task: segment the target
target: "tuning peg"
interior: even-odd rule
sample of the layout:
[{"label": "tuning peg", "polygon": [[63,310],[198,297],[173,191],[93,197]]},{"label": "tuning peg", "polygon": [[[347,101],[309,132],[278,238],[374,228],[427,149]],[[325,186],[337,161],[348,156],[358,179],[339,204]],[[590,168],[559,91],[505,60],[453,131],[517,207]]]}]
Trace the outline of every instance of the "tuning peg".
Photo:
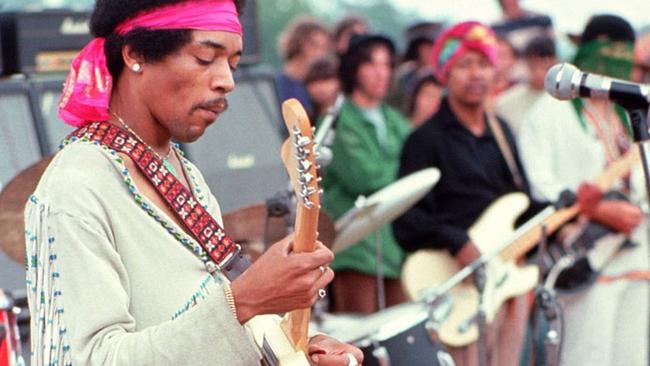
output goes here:
[{"label": "tuning peg", "polygon": [[305,184],[309,184],[313,179],[313,175],[309,173],[304,173],[306,174],[301,174],[299,179],[301,183]]},{"label": "tuning peg", "polygon": [[304,148],[305,147],[311,143],[311,139],[310,138],[305,136],[301,136],[297,141],[297,145]]},{"label": "tuning peg", "polygon": [[301,160],[299,166],[299,171],[305,172],[310,170],[312,163],[308,160]]}]

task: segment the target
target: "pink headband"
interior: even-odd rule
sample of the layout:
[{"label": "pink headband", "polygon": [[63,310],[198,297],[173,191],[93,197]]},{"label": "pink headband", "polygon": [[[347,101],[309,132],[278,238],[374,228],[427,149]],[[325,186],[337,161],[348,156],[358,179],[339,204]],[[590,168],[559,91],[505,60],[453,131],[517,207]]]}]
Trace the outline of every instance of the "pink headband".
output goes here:
[{"label": "pink headband", "polygon": [[486,56],[493,65],[497,64],[496,38],[492,29],[476,21],[465,21],[457,24],[443,32],[437,39],[432,52],[432,61],[436,76],[443,84],[446,83],[446,78],[449,71],[458,59],[469,50],[474,50],[480,52]]},{"label": "pink headband", "polygon": [[[105,38],[95,38],[82,50],[72,62],[71,69],[65,84],[59,106],[59,117],[69,124],[78,127],[93,121],[100,121],[108,119],[108,110],[113,80],[108,69],[104,50]],[[188,1],[147,11],[123,22],[116,27],[115,34],[124,35],[136,28],[144,28],[148,30],[186,29],[232,32],[241,35],[242,29],[233,0],[202,0],[198,1]]]}]

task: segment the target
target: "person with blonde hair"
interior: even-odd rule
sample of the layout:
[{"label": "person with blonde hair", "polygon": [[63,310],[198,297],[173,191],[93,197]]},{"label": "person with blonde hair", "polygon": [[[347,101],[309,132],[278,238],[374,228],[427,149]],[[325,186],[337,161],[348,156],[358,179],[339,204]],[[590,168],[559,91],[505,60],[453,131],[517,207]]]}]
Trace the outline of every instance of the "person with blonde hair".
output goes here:
[{"label": "person with blonde hair", "polygon": [[313,113],[313,106],[304,84],[305,78],[313,62],[331,53],[333,49],[331,36],[327,28],[319,21],[314,18],[306,16],[301,16],[293,19],[278,38],[278,49],[284,63],[282,71],[276,75],[276,86],[280,102],[290,98],[297,98],[311,116]]}]

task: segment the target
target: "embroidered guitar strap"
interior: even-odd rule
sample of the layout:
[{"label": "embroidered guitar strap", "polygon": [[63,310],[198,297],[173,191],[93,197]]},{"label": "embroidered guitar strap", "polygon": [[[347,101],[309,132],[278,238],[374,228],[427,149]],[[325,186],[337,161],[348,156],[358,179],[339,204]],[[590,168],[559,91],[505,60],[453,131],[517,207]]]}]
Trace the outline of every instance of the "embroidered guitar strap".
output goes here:
[{"label": "embroidered guitar strap", "polygon": [[129,156],[140,170],[144,174],[187,229],[198,242],[211,260],[206,263],[207,270],[213,273],[218,269],[231,281],[244,271],[250,264],[246,258],[242,255],[240,246],[229,237],[214,218],[209,214],[203,206],[196,201],[188,189],[163,165],[163,161],[148,147],[124,129],[106,122],[97,122],[87,125],[73,132],[68,138],[84,138],[93,141]]}]

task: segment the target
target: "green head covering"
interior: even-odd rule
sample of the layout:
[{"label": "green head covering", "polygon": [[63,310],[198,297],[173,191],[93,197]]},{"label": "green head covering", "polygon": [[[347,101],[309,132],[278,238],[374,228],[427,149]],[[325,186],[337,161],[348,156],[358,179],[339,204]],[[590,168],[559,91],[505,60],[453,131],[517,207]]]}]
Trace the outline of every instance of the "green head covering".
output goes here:
[{"label": "green head covering", "polygon": [[587,72],[599,74],[620,79],[629,80],[633,65],[633,55],[634,43],[626,41],[613,41],[596,39],[585,43],[580,46],[574,60],[574,64],[580,69]]}]

